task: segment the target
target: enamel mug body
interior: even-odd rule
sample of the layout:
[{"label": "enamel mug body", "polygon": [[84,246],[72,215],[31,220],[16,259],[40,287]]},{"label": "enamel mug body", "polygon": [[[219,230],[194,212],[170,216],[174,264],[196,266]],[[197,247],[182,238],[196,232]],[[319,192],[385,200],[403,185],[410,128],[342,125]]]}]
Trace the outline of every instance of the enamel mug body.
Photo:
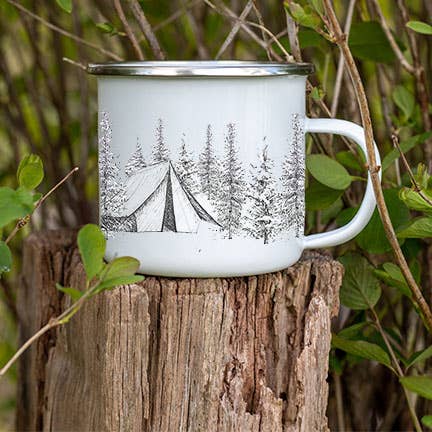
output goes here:
[{"label": "enamel mug body", "polygon": [[334,246],[352,239],[369,221],[375,206],[375,200],[369,178],[363,201],[355,217],[346,225],[330,232],[304,236],[305,200],[305,134],[309,132],[339,134],[353,139],[366,154],[363,128],[343,120],[305,118],[305,96],[306,76],[314,70],[310,64],[257,63],[250,62],[154,62],[95,64],[89,66],[89,72],[98,75],[100,224],[107,238],[107,259],[128,255],[141,260],[140,272],[152,275],[187,277],[219,277],[251,275],[277,271],[295,263],[305,249]]}]

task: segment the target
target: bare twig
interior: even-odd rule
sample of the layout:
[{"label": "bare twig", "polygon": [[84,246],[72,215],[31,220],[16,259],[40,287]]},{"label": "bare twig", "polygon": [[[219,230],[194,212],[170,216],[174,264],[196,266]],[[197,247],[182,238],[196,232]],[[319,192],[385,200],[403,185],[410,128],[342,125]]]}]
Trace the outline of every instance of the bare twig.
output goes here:
[{"label": "bare twig", "polygon": [[[404,373],[401,367],[391,344],[388,338],[386,333],[382,327],[380,320],[373,306],[369,305],[374,319],[375,325],[383,340],[386,346],[391,358],[392,362],[395,367],[395,371],[398,377],[400,378],[404,377]],[[404,386],[402,386],[405,396],[410,414],[415,428],[417,432],[422,432],[422,428],[419,421],[410,397],[410,395],[407,390]]]},{"label": "bare twig", "polygon": [[153,26],[153,31],[156,32],[160,30],[166,26],[170,24],[182,16],[188,8],[195,6],[197,4],[202,2],[202,0],[194,0],[189,2],[184,6],[185,7],[180,8],[172,14],[169,17],[157,24]]},{"label": "bare twig", "polygon": [[[263,40],[254,32],[248,26],[254,24],[255,27],[261,28],[261,26],[257,24],[248,22],[243,20],[240,20],[238,16],[222,2],[218,2],[218,7],[209,0],[203,0],[205,3],[220,14],[229,18],[230,19],[240,23],[240,26],[243,31],[265,50],[269,49],[273,57],[278,61],[283,61],[283,58],[278,54]],[[272,40],[280,44],[280,43],[274,35],[272,35]],[[284,49],[285,53],[287,51]],[[288,53],[286,54],[290,57]]]},{"label": "bare twig", "polygon": [[[285,9],[287,28],[288,37],[292,54],[294,58],[297,62],[301,62],[302,58],[299,41],[298,36],[298,26],[297,24],[287,10]],[[292,0],[288,0],[289,4]]]},{"label": "bare twig", "polygon": [[86,72],[87,71],[87,67],[82,63],[74,60],[67,57],[63,57],[62,60]]},{"label": "bare twig", "polygon": [[398,45],[388,25],[378,1],[379,0],[371,0],[378,17],[379,21],[388,40],[395,54],[403,68],[411,74],[415,73],[414,67],[408,62]]},{"label": "bare twig", "polygon": [[[389,99],[385,88],[383,68],[382,64],[377,64],[376,67],[377,75],[376,73],[377,79],[378,90],[380,95],[382,111],[384,121],[386,126],[387,132],[390,136],[394,132],[395,128],[392,121],[389,104]],[[397,183],[400,187],[401,183],[401,176],[400,171],[399,160],[398,158],[394,160],[394,165],[396,176]]]},{"label": "bare twig", "polygon": [[395,148],[399,151],[401,159],[406,169],[409,176],[414,189],[419,195],[428,205],[432,206],[432,200],[425,195],[420,187],[417,182],[414,175],[412,170],[401,148],[399,143],[399,139],[395,132],[391,135],[392,141]]},{"label": "bare twig", "polygon": [[123,59],[121,57],[91,42],[89,42],[55,25],[41,17],[35,14],[14,0],[7,0],[9,3],[33,19],[39,22],[48,28],[79,43],[80,43],[96,50],[112,59],[117,61],[121,61]]},{"label": "bare twig", "polygon": [[323,0],[323,4],[329,21],[329,27],[330,35],[340,48],[345,58],[346,65],[350,74],[356,93],[362,118],[362,121],[365,132],[365,138],[369,163],[369,170],[380,216],[383,223],[384,230],[395,255],[396,260],[406,280],[414,299],[417,303],[422,314],[429,331],[432,332],[432,312],[413,276],[409,268],[401,249],[387,209],[380,180],[379,172],[381,168],[377,164],[375,153],[373,132],[371,118],[367,99],[364,87],[361,78],[345,36],[343,33],[333,8],[331,0]]},{"label": "bare twig", "polygon": [[215,59],[219,59],[232,42],[237,34],[241,27],[241,23],[248,15],[251,10],[253,5],[253,1],[249,0],[239,17],[239,21],[235,22],[231,30],[216,54]]},{"label": "bare twig", "polygon": [[130,25],[124,13],[120,0],[113,0],[116,11],[122,23],[127,36],[130,41],[133,48],[139,60],[144,60],[144,56],[140,46]]},{"label": "bare twig", "polygon": [[192,10],[184,5],[185,13],[189,22],[192,31],[195,37],[196,44],[198,52],[200,59],[209,59],[210,55],[207,47],[204,41],[204,35],[202,29],[198,24],[194,14]]},{"label": "bare twig", "polygon": [[50,319],[48,323],[32,336],[21,346],[7,363],[0,370],[0,378],[5,375],[10,368],[31,345],[46,333],[52,329],[61,325],[68,321],[76,312],[78,312],[84,303],[94,292],[93,286],[87,290],[81,297],[62,313],[57,317]]},{"label": "bare twig", "polygon": [[[272,57],[269,48],[268,39],[266,34],[267,33],[263,30],[266,29],[264,21],[261,13],[259,9],[256,4],[256,0],[253,0],[253,8],[256,16],[261,27],[261,31],[262,39],[266,42],[267,46],[266,50],[267,58],[272,61]],[[277,40],[279,43],[279,40],[273,34],[273,40]]]},{"label": "bare twig", "polygon": [[152,28],[145,15],[140,5],[137,0],[128,0],[129,7],[138,23],[153,52],[153,53],[158,60],[165,60],[165,55],[159,44],[158,40],[155,35]]},{"label": "bare twig", "polygon": [[[335,81],[334,90],[331,107],[331,117],[335,117],[336,115],[339,103],[340,93],[342,86],[343,77],[344,73],[344,56],[340,55],[338,62],[337,72]],[[354,9],[357,0],[350,0],[347,11],[345,23],[344,28],[344,33],[348,36],[350,31]]]},{"label": "bare twig", "polygon": [[[413,61],[414,74],[415,80],[417,97],[420,105],[420,109],[423,123],[424,131],[428,131],[432,130],[432,120],[429,111],[429,99],[427,81],[424,68],[421,62],[420,54],[416,34],[413,30],[406,28],[406,24],[410,19],[406,4],[405,4],[404,0],[397,0],[397,4],[401,13],[403,22],[407,32],[408,40]],[[429,138],[425,143],[424,147],[425,149],[425,155],[431,165],[432,151],[432,139]]]},{"label": "bare twig", "polygon": [[34,212],[44,203],[47,198],[72,176],[80,168],[75,167],[59,182],[54,186],[43,196],[38,200],[30,214],[18,220],[14,228],[8,236],[5,241],[6,244],[9,243],[19,230],[25,226],[29,221]]}]

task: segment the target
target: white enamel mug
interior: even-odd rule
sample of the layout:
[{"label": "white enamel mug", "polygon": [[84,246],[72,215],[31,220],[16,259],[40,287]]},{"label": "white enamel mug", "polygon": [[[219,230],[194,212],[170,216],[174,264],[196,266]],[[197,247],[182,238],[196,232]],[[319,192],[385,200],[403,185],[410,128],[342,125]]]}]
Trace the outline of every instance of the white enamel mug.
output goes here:
[{"label": "white enamel mug", "polygon": [[331,119],[310,119],[305,117],[305,77],[313,71],[312,65],[231,61],[168,61],[164,62],[113,63],[89,65],[88,72],[98,75],[99,109],[99,152],[100,222],[107,238],[107,260],[124,255],[134,256],[141,261],[140,272],[151,275],[186,277],[222,277],[260,274],[280,270],[295,263],[305,249],[331,247],[350,240],[366,226],[375,208],[375,199],[369,177],[363,201],[356,215],[347,225],[329,232],[304,236],[304,220],[305,132],[319,132],[343,135],[355,141],[366,155],[364,132],[360,126],[347,121]]}]

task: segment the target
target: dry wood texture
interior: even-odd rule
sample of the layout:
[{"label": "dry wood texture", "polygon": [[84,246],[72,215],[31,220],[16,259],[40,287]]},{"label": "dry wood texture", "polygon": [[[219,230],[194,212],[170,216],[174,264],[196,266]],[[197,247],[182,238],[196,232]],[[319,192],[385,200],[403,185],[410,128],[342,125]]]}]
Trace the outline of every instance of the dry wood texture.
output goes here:
[{"label": "dry wood texture", "polygon": [[[19,400],[17,430],[74,431],[219,431],[304,431],[309,432],[327,430],[326,412],[328,388],[326,383],[330,342],[330,320],[338,311],[338,292],[342,277],[342,267],[330,258],[316,253],[307,253],[299,263],[285,271],[256,277],[217,279],[179,279],[148,277],[142,284],[122,287],[93,298],[69,324],[46,335],[26,353],[20,364]],[[82,288],[84,279],[73,231],[60,231],[30,235],[25,245],[22,285],[19,293],[21,340],[26,339],[66,306],[68,299],[55,290],[55,282]]]}]

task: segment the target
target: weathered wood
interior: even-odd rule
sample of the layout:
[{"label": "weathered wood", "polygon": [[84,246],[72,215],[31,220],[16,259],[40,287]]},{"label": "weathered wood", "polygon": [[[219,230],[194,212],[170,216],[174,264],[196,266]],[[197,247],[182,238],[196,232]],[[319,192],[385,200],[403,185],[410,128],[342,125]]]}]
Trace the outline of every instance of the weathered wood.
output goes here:
[{"label": "weathered wood", "polygon": [[[52,332],[32,347],[20,362],[20,392],[17,422],[17,430],[74,431],[240,431],[327,431],[326,411],[328,388],[326,381],[330,343],[330,320],[338,311],[338,292],[342,276],[342,267],[327,256],[308,252],[299,263],[285,271],[256,277],[217,279],[178,279],[149,277],[141,284],[122,287],[95,297],[67,325]],[[74,232],[61,231],[30,235],[25,245],[22,284],[19,297],[22,342],[66,306],[68,299],[55,289],[54,282],[77,287],[83,287],[83,270],[74,243]]]}]

